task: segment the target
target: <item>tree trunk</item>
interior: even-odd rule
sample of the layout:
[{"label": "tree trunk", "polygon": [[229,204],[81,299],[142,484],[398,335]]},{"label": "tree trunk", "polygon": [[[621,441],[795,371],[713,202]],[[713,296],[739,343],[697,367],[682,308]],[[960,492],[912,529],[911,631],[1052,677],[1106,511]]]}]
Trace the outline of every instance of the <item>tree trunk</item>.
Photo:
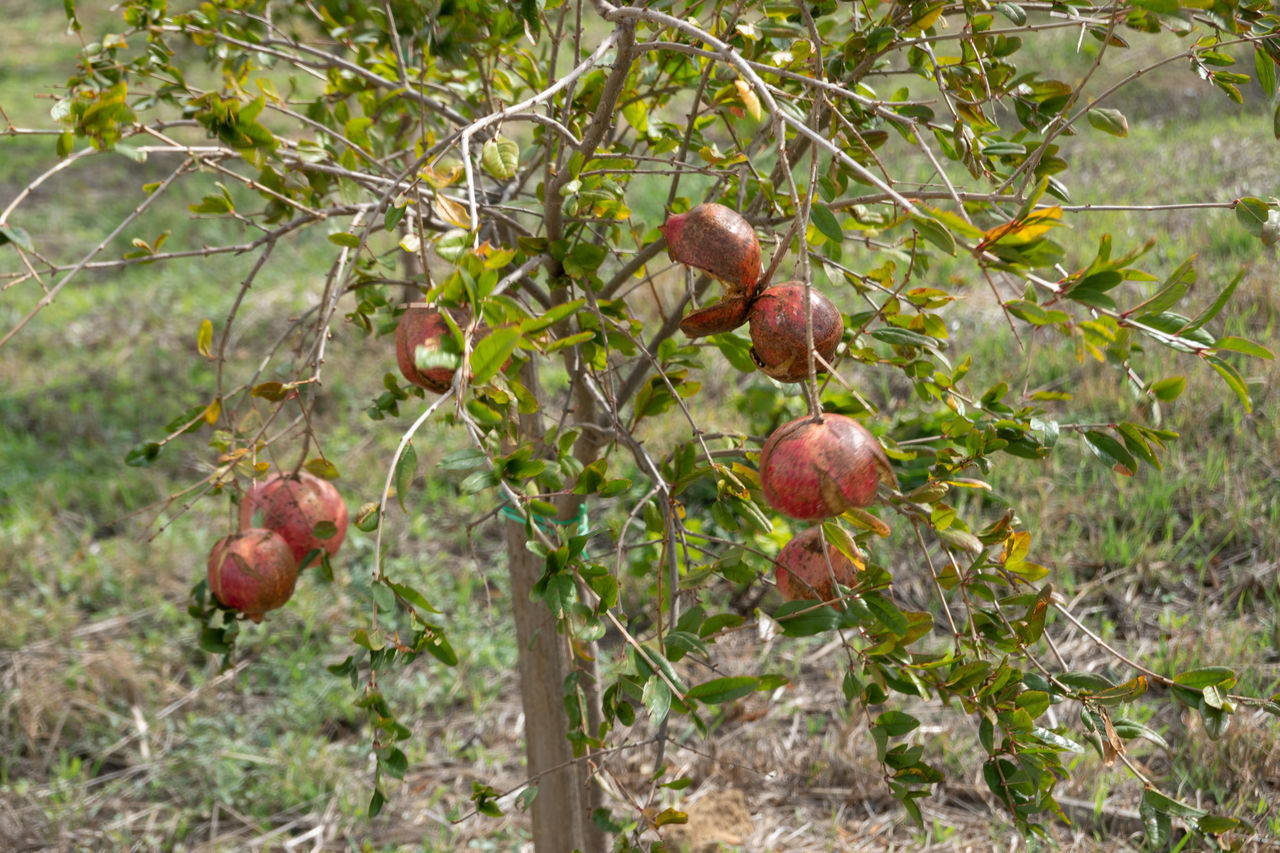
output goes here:
[{"label": "tree trunk", "polygon": [[523,523],[507,520],[506,527],[512,602],[516,629],[522,702],[525,719],[527,772],[539,790],[531,808],[534,847],[540,853],[602,853],[605,849],[603,836],[590,819],[592,799],[586,761],[574,761],[572,746],[567,737],[568,719],[564,704],[564,681],[575,668],[568,639],[556,631],[556,620],[543,602],[530,600],[530,593],[545,569],[543,560],[525,548],[527,537]]}]

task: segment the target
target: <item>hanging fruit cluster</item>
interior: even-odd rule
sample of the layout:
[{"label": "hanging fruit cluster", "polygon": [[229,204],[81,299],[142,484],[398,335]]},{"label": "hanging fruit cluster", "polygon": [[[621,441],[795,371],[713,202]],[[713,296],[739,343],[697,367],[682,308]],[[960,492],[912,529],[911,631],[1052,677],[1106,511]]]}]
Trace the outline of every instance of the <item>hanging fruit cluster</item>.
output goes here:
[{"label": "hanging fruit cluster", "polygon": [[[266,612],[282,607],[293,595],[299,571],[335,554],[345,539],[348,523],[348,510],[337,488],[329,481],[305,472],[289,475],[277,473],[263,481],[254,483],[241,498],[238,531],[220,540],[213,548],[207,563],[208,589],[222,605],[256,622],[260,622]],[[260,522],[254,526],[254,516],[261,512]]]},{"label": "hanging fruit cluster", "polygon": [[[724,292],[718,303],[691,312],[681,321],[681,328],[690,338],[727,332],[749,322],[752,361],[767,375],[780,381],[797,382],[827,371],[843,334],[843,317],[832,301],[817,289],[797,280],[763,287],[760,247],[753,229],[743,216],[721,204],[707,203],[668,218],[662,229],[671,259],[706,273],[723,284]],[[766,440],[760,456],[760,477],[765,498],[775,510],[798,520],[821,521],[874,503],[880,482],[896,483],[890,463],[878,440],[858,421],[844,415],[815,411],[778,427]],[[799,533],[784,547],[775,562],[778,589],[786,599],[833,599],[833,582],[851,586],[860,567],[852,558],[825,546],[820,526]]]}]

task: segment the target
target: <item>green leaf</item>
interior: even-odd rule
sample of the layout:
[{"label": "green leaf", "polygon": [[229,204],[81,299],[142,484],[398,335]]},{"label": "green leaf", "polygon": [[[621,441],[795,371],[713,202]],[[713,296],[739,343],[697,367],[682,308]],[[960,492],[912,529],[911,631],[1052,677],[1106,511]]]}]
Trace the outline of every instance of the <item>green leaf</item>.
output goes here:
[{"label": "green leaf", "polygon": [[1069,671],[1058,676],[1058,680],[1069,687],[1094,692],[1113,688],[1115,685],[1109,680],[1102,676],[1095,673],[1079,671]]},{"label": "green leaf", "polygon": [[1139,805],[1139,814],[1143,821],[1149,848],[1155,850],[1162,850],[1167,847],[1172,831],[1171,820],[1168,814],[1157,810],[1144,798]]},{"label": "green leaf", "polygon": [[1244,197],[1236,201],[1235,210],[1237,220],[1252,236],[1262,238],[1263,227],[1267,222],[1270,212],[1269,205],[1260,199],[1252,197]]},{"label": "green leaf", "polygon": [[829,241],[838,245],[843,241],[843,233],[839,221],[829,208],[819,204],[812,204],[810,211],[810,219],[819,232]]},{"label": "green leaf", "polygon": [[1172,401],[1182,394],[1186,386],[1186,378],[1182,376],[1173,376],[1151,383],[1149,390],[1160,401]]},{"label": "green leaf", "polygon": [[1236,675],[1232,669],[1220,666],[1210,666],[1187,671],[1175,675],[1173,679],[1175,683],[1192,689],[1201,690],[1206,687],[1213,686],[1220,686],[1229,688],[1235,685],[1237,681]]},{"label": "green leaf", "polygon": [[475,346],[471,360],[473,375],[472,382],[477,385],[485,383],[496,374],[511,355],[522,336],[519,327],[503,327],[494,330]]},{"label": "green leaf", "polygon": [[1243,822],[1239,819],[1209,814],[1198,819],[1196,826],[1198,831],[1207,835],[1215,835],[1224,833],[1243,826]]},{"label": "green leaf", "polygon": [[574,246],[563,261],[565,272],[572,277],[580,277],[588,275],[596,271],[607,256],[608,251],[605,247],[591,243],[581,242]]},{"label": "green leaf", "polygon": [[444,635],[438,632],[426,640],[424,644],[426,651],[446,666],[452,667],[457,666],[459,660],[456,653]]},{"label": "green leaf", "polygon": [[226,654],[232,651],[233,645],[227,641],[224,629],[205,626],[201,631],[198,642],[199,647],[204,651],[213,654]]},{"label": "green leaf", "polygon": [[1085,441],[1090,450],[1101,460],[1116,471],[1126,476],[1131,476],[1136,472],[1138,464],[1132,454],[1118,441],[1108,434],[1095,430],[1089,430],[1084,433]]},{"label": "green leaf", "polygon": [[1269,97],[1274,95],[1277,82],[1275,62],[1261,45],[1256,45],[1254,58],[1256,78],[1265,95]]},{"label": "green leaf", "polygon": [[520,330],[526,334],[542,330],[575,313],[586,304],[586,299],[579,299],[555,305],[539,316],[529,318],[521,322]]},{"label": "green leaf", "polygon": [[1165,795],[1153,788],[1147,788],[1144,792],[1143,801],[1158,813],[1190,820],[1196,820],[1207,815],[1206,811],[1175,800]]},{"label": "green leaf", "polygon": [[332,234],[328,235],[329,242],[347,248],[358,248],[361,242],[360,236],[347,232],[337,232]]},{"label": "green leaf", "polygon": [[1220,374],[1226,383],[1235,393],[1247,412],[1252,412],[1252,405],[1246,381],[1234,366],[1215,356],[1206,356],[1206,360],[1214,370]]},{"label": "green leaf", "polygon": [[378,763],[381,770],[396,779],[402,779],[408,767],[408,761],[406,755],[398,748],[393,747],[389,752],[385,758],[380,759]]},{"label": "green leaf", "polygon": [[927,348],[936,345],[936,341],[931,337],[912,331],[894,326],[883,326],[869,331],[870,336],[883,342],[895,345],[914,346]]},{"label": "green leaf", "polygon": [[877,718],[874,725],[883,729],[891,737],[899,737],[912,731],[920,725],[920,721],[915,717],[903,712],[894,710],[889,710],[880,714]]},{"label": "green leaf", "polygon": [[623,117],[631,127],[635,129],[639,134],[647,134],[649,128],[648,111],[644,101],[638,98],[633,98],[624,105],[621,110]]},{"label": "green leaf", "polygon": [[1113,727],[1118,736],[1128,740],[1141,737],[1165,749],[1169,749],[1169,744],[1160,734],[1143,724],[1119,717],[1112,717]]},{"label": "green leaf", "polygon": [[161,445],[153,441],[139,445],[128,452],[125,458],[125,464],[132,467],[148,467],[158,456],[161,450]]},{"label": "green leaf", "polygon": [[840,623],[839,614],[829,606],[815,607],[810,600],[784,603],[774,614],[774,618],[782,628],[784,635],[791,637],[811,636],[835,629]]},{"label": "green leaf", "polygon": [[1216,317],[1223,309],[1231,297],[1244,275],[1243,268],[1236,276],[1218,295],[1212,303],[1193,320],[1188,324],[1186,331],[1196,331]]},{"label": "green leaf", "polygon": [[404,496],[408,492],[417,472],[418,461],[416,451],[411,440],[405,447],[403,452],[397,461],[394,473],[394,482],[397,498],[402,510],[407,512],[404,502]]},{"label": "green leaf", "polygon": [[899,636],[905,635],[910,626],[909,621],[900,609],[878,592],[867,593],[863,598],[864,602],[876,617],[889,631]]},{"label": "green leaf", "polygon": [[493,138],[485,142],[482,148],[481,163],[482,168],[495,178],[501,180],[509,180],[516,175],[519,165],[519,147],[517,143],[498,134]]},{"label": "green leaf", "polygon": [[1159,14],[1175,14],[1179,9],[1179,5],[1178,0],[1134,0],[1135,4],[1140,7],[1148,9]]},{"label": "green leaf", "polygon": [[956,244],[954,236],[942,223],[933,218],[915,214],[911,219],[915,227],[926,240],[949,255],[956,256]]},{"label": "green leaf", "polygon": [[1027,16],[1024,10],[1019,6],[1013,3],[1005,2],[996,4],[995,8],[1011,22],[1017,26],[1021,26],[1025,24],[1027,20]]},{"label": "green leaf", "polygon": [[1214,342],[1215,349],[1232,351],[1268,360],[1274,359],[1274,354],[1266,348],[1249,340],[1233,336],[1225,336]]},{"label": "green leaf", "polygon": [[24,229],[18,226],[6,223],[0,224],[0,246],[10,241],[19,248],[28,252],[34,252],[34,246],[28,232]]},{"label": "green leaf", "polygon": [[375,788],[371,796],[367,811],[367,816],[371,819],[377,816],[381,811],[387,800],[385,796],[379,788]]},{"label": "green leaf", "polygon": [[1127,120],[1123,114],[1118,110],[1106,108],[1093,108],[1088,111],[1087,118],[1090,124],[1097,129],[1114,136],[1122,138],[1127,137],[1129,132]]},{"label": "green leaf", "polygon": [[758,678],[750,676],[733,676],[719,678],[690,688],[686,693],[687,697],[699,700],[707,704],[719,704],[734,700],[755,691],[760,682]]},{"label": "green leaf", "polygon": [[671,690],[660,675],[654,674],[646,681],[642,694],[643,701],[654,723],[659,723],[667,717],[671,704]]},{"label": "green leaf", "polygon": [[1064,751],[1075,753],[1084,753],[1084,747],[1076,742],[1065,736],[1042,727],[1037,727],[1032,728],[1032,733],[1039,741],[1055,746]]}]

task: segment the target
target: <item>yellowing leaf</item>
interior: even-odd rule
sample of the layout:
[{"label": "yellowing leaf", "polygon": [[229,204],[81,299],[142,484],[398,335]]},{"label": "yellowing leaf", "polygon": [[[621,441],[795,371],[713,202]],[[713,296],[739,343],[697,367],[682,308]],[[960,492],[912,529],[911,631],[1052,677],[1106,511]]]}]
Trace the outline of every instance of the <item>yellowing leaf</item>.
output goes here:
[{"label": "yellowing leaf", "polygon": [[749,84],[739,79],[734,81],[739,97],[748,112],[754,120],[759,121],[762,114],[760,102],[755,92]]},{"label": "yellowing leaf", "polygon": [[210,320],[205,319],[201,324],[198,334],[197,341],[197,348],[199,353],[204,357],[210,359],[214,358],[211,348],[213,333],[213,328]]},{"label": "yellowing leaf", "polygon": [[461,164],[451,163],[447,167],[441,164],[439,168],[427,167],[420,172],[420,177],[435,189],[441,189],[454,183],[462,173]]},{"label": "yellowing leaf", "polygon": [[418,252],[421,246],[421,241],[417,234],[413,232],[409,232],[400,240],[399,245],[402,250],[411,254]]},{"label": "yellowing leaf", "polygon": [[986,232],[982,244],[988,245],[998,242],[1009,244],[1024,244],[1042,236],[1054,227],[1061,225],[1062,208],[1056,206],[1036,210],[1023,217],[993,228]]},{"label": "yellowing leaf", "polygon": [[470,217],[465,207],[461,204],[446,196],[437,194],[433,203],[433,208],[439,217],[454,226],[469,231],[471,227]]},{"label": "yellowing leaf", "polygon": [[221,402],[220,398],[215,398],[207,407],[203,415],[204,420],[212,427],[216,423],[220,416],[221,410]]},{"label": "yellowing leaf", "polygon": [[309,460],[304,464],[305,469],[317,477],[330,480],[339,478],[339,473],[335,466],[329,461],[321,457],[317,457]]},{"label": "yellowing leaf", "polygon": [[945,3],[938,3],[925,9],[922,15],[918,18],[912,21],[911,27],[921,30],[926,30],[934,26],[939,20],[946,5]]}]

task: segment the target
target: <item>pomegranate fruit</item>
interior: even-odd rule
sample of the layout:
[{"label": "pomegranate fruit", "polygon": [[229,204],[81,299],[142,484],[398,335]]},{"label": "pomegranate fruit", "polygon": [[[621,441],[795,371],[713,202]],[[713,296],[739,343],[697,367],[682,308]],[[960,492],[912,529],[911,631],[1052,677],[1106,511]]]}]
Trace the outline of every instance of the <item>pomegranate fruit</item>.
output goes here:
[{"label": "pomegranate fruit", "polygon": [[667,240],[669,257],[677,262],[702,270],[723,283],[727,295],[747,295],[756,284],[761,274],[761,253],[757,237],[749,222],[734,210],[716,203],[703,203],[686,213],[671,215],[660,228]]},{"label": "pomegranate fruit", "polygon": [[[862,564],[851,559],[829,545],[824,549],[820,528],[815,527],[804,531],[790,540],[779,553],[775,561],[775,578],[778,591],[787,601],[808,600],[833,601],[837,595],[832,583],[832,576],[840,585],[851,586],[855,583],[857,573],[864,568]],[[828,555],[830,559],[830,571],[828,565]]]},{"label": "pomegranate fruit", "polygon": [[436,393],[446,393],[451,387],[454,369],[442,366],[419,370],[415,363],[415,351],[418,346],[423,346],[433,351],[439,350],[445,337],[451,333],[441,312],[424,302],[410,304],[401,317],[396,330],[396,356],[399,369],[406,380],[415,385]]},{"label": "pomegranate fruit", "polygon": [[261,528],[250,528],[228,536],[216,543],[207,561],[207,579],[210,592],[225,606],[239,611],[255,622],[260,622],[266,612],[284,606],[294,592],[298,570],[297,562],[284,538],[274,531]]},{"label": "pomegranate fruit", "polygon": [[737,328],[747,321],[752,301],[743,297],[724,296],[718,303],[690,312],[680,321],[680,329],[687,336],[691,338],[726,332]]},{"label": "pomegranate fruit", "polygon": [[[806,286],[801,282],[792,281],[768,287],[752,303],[749,315],[752,359],[764,374],[781,381],[800,381],[808,376],[808,359],[806,353]],[[832,360],[843,333],[843,317],[833,302],[816,288],[810,286],[807,302],[811,312],[814,350],[828,363]],[[826,372],[820,361],[815,361],[815,372]]]},{"label": "pomegranate fruit", "polygon": [[760,477],[765,498],[776,510],[797,519],[814,520],[837,516],[849,509],[868,506],[875,500],[878,483],[883,479],[888,482],[896,482],[887,457],[878,441],[855,419],[837,414],[824,414],[820,421],[806,415],[780,426],[766,440],[760,457]]},{"label": "pomegranate fruit", "polygon": [[[348,510],[337,488],[328,481],[302,471],[295,478],[277,474],[255,487],[242,499],[241,518],[245,524],[245,502],[257,500],[262,508],[262,527],[277,532],[287,544],[295,560],[302,569],[317,562],[314,558],[306,565],[300,563],[312,549],[322,549],[331,556],[338,550],[345,538],[348,525]],[[252,506],[248,508],[250,518],[255,510]]]}]

